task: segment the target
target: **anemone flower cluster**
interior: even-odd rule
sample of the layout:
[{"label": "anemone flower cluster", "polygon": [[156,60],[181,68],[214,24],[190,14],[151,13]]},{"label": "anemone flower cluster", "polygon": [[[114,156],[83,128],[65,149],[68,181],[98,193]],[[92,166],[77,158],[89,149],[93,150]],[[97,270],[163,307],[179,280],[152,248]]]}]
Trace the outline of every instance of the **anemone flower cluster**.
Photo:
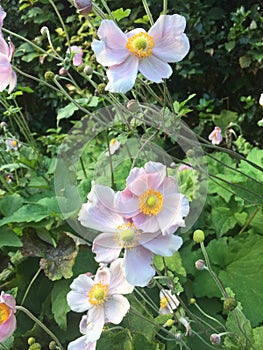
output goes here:
[{"label": "anemone flower cluster", "polygon": [[117,259],[124,249],[124,271],[127,281],[134,286],[146,286],[151,280],[156,272],[153,266],[154,255],[171,256],[182,246],[182,237],[173,234],[180,227],[185,226],[184,217],[189,213],[189,203],[186,197],[178,192],[178,188],[174,178],[166,176],[166,168],[163,164],[149,161],[145,164],[144,168],[133,168],[126,181],[126,187],[123,191],[115,193],[110,187],[101,185],[94,185],[88,196],[88,202],[83,205],[79,213],[79,220],[83,226],[97,230],[101,232],[93,242],[93,251],[96,255],[95,260],[100,263],[107,264]]},{"label": "anemone flower cluster", "polygon": [[186,24],[185,18],[177,14],[172,15],[161,15],[148,32],[141,28],[137,28],[124,34],[114,21],[106,19],[102,21],[97,33],[100,40],[95,39],[92,44],[92,48],[95,54],[97,60],[101,65],[109,67],[107,74],[109,81],[106,87],[106,91],[124,93],[132,89],[139,71],[144,77],[153,82],[160,83],[165,79],[170,77],[172,73],[172,68],[168,63],[181,61],[187,54],[189,50],[189,40],[184,32]]},{"label": "anemone flower cluster", "polygon": [[71,290],[66,297],[71,310],[78,312],[83,312],[87,311],[87,314],[82,317],[79,328],[83,335],[69,344],[68,350],[92,350],[96,348],[96,342],[100,337],[105,323],[119,324],[129,310],[130,306],[128,300],[122,295],[131,293],[134,287],[127,282],[124,275],[123,266],[123,259],[117,259],[109,267],[100,267],[97,271],[96,275],[92,278],[86,274],[79,275],[70,286]]},{"label": "anemone flower cluster", "polygon": [[13,69],[11,63],[12,58],[15,50],[14,46],[10,40],[8,44],[4,38],[1,29],[3,25],[3,21],[6,16],[6,12],[0,7],[0,92],[2,92],[9,84],[9,88],[8,93],[11,93],[15,87],[17,82],[17,79],[16,74]]}]

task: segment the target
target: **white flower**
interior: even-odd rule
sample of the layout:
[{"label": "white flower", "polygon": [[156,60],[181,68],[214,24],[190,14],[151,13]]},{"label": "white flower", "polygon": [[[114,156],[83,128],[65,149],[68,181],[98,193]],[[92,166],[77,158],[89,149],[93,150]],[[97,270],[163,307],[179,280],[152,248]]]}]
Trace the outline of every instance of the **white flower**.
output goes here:
[{"label": "white flower", "polygon": [[177,297],[169,290],[162,289],[160,292],[160,307],[159,311],[160,315],[168,314],[172,314],[173,312],[173,310],[177,309],[180,303]]}]

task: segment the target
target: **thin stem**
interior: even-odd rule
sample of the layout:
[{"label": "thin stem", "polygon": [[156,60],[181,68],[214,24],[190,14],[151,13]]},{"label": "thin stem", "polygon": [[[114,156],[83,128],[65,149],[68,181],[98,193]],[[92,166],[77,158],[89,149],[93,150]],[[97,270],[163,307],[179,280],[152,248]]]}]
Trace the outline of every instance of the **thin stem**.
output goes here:
[{"label": "thin stem", "polygon": [[8,350],[10,349],[7,347],[2,343],[0,343],[0,345],[3,349]]},{"label": "thin stem", "polygon": [[108,6],[105,0],[101,0],[102,3],[108,14],[113,21],[114,21],[114,18],[109,7]]},{"label": "thin stem", "polygon": [[103,19],[107,19],[106,15],[105,15],[101,9],[95,4],[95,3],[94,1],[92,5],[93,11],[97,16],[102,18]]},{"label": "thin stem", "polygon": [[22,307],[28,294],[30,289],[38,276],[40,273],[42,269],[41,266],[37,271],[35,275],[34,275],[27,288],[25,292],[21,302],[21,305]]},{"label": "thin stem", "polygon": [[165,15],[167,12],[168,4],[168,0],[163,0],[163,14]]},{"label": "thin stem", "polygon": [[[194,303],[195,307],[206,317],[212,320],[218,324],[224,329],[225,329],[224,325],[222,324],[221,323],[221,322],[209,315],[203,311],[197,303]],[[214,328],[213,328],[214,330],[216,329]]]},{"label": "thin stem", "polygon": [[151,25],[153,26],[154,23],[153,18],[148,5],[147,0],[142,0],[143,5],[146,13],[149,19]]},{"label": "thin stem", "polygon": [[17,305],[16,308],[18,310],[23,312],[36,323],[54,340],[57,344],[60,350],[63,350],[63,347],[58,339],[54,334],[54,333],[47,328],[39,319],[32,314],[29,310],[22,306]]},{"label": "thin stem", "polygon": [[247,221],[243,227],[238,234],[240,234],[244,232],[244,231],[248,226],[254,218],[259,210],[259,207],[257,207],[251,216]]}]

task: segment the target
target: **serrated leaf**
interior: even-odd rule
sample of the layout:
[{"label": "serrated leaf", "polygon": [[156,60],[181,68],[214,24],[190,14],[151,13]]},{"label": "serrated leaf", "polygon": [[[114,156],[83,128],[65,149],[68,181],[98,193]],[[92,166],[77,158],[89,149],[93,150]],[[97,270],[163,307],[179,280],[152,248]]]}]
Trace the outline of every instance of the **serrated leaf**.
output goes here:
[{"label": "serrated leaf", "polygon": [[54,283],[51,295],[52,308],[52,312],[55,320],[62,330],[66,330],[67,328],[67,314],[70,310],[70,308],[67,302],[66,296],[69,291],[69,286],[71,282],[67,280],[61,280]]}]

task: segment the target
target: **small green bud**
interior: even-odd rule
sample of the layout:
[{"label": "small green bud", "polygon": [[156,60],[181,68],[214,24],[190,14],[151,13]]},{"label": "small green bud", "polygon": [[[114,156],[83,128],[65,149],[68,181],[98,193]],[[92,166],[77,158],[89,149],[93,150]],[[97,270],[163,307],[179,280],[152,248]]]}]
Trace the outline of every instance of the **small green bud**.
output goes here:
[{"label": "small green bud", "polygon": [[51,71],[47,71],[46,73],[45,71],[44,77],[47,82],[53,82],[53,80],[55,76],[55,74]]},{"label": "small green bud", "polygon": [[201,271],[201,270],[205,269],[205,264],[204,260],[200,259],[196,261],[195,264],[196,269]]},{"label": "small green bud", "polygon": [[30,346],[28,349],[29,350],[41,350],[41,344],[37,343],[35,343],[31,345]]},{"label": "small green bud", "polygon": [[187,149],[186,155],[187,157],[192,158],[196,155],[195,154],[194,150],[190,149],[188,151]]},{"label": "small green bud", "polygon": [[52,350],[56,350],[57,346],[56,347],[56,342],[55,341],[51,341],[49,344],[49,349]]},{"label": "small green bud", "polygon": [[99,84],[97,88],[98,94],[105,94],[106,91],[105,90],[106,84],[104,83],[100,83],[102,84]]},{"label": "small green bud", "polygon": [[35,338],[34,337],[30,337],[29,339],[28,337],[28,345],[31,345],[35,343]]},{"label": "small green bud", "polygon": [[237,301],[232,297],[226,297],[223,304],[224,309],[228,311],[232,311],[236,308],[237,304]]},{"label": "small green bud", "polygon": [[170,319],[169,318],[166,322],[166,326],[169,327],[170,327],[174,324],[174,320]]},{"label": "small green bud", "polygon": [[196,299],[194,298],[190,298],[190,304],[195,304],[196,303]]},{"label": "small green bud", "polygon": [[193,235],[193,239],[196,243],[200,243],[204,241],[205,237],[205,235],[203,231],[201,230],[195,230]]},{"label": "small green bud", "polygon": [[134,112],[132,113],[138,112],[139,109],[139,105],[137,101],[133,99],[132,99],[128,101],[127,105],[127,109],[131,112]]},{"label": "small green bud", "polygon": [[214,334],[216,333],[212,334],[211,333],[210,339],[210,343],[211,341],[212,345],[219,345],[221,341],[221,338],[219,334]]}]

